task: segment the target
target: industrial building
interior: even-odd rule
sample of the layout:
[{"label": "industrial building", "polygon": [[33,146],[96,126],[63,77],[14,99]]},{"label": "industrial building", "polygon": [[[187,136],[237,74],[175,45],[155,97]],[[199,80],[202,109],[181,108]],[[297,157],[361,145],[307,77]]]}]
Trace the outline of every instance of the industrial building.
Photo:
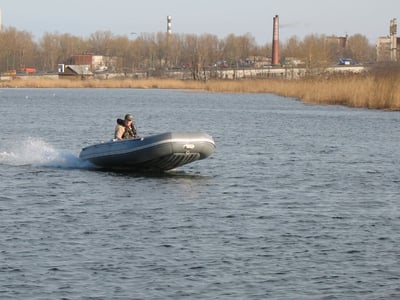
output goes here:
[{"label": "industrial building", "polygon": [[393,19],[390,21],[389,36],[383,37],[378,38],[376,47],[377,51],[377,62],[394,62],[398,61],[399,57],[399,50],[398,46],[400,43],[400,39],[397,35],[397,19]]}]

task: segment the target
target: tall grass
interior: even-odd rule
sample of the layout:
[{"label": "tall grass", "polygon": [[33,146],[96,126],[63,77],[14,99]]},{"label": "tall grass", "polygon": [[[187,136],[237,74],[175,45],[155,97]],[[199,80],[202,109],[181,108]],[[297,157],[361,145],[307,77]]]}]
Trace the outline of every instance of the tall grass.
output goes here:
[{"label": "tall grass", "polygon": [[308,103],[343,105],[353,107],[361,107],[377,109],[400,110],[400,72],[395,71],[383,72],[379,71],[360,75],[339,75],[327,77],[321,77],[305,78],[298,80],[266,79],[231,80],[210,80],[206,82],[168,79],[146,79],[136,80],[132,79],[86,80],[73,80],[61,79],[57,80],[47,79],[30,79],[6,81],[0,81],[0,87],[58,88],[137,88],[182,89],[199,90],[213,92],[244,93],[272,93],[295,98]]}]

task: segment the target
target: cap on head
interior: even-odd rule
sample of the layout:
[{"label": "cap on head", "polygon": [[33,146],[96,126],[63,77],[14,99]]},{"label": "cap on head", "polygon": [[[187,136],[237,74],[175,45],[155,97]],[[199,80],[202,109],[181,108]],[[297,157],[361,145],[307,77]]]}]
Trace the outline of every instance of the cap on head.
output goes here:
[{"label": "cap on head", "polygon": [[131,114],[126,114],[124,118],[126,120],[133,121],[133,115]]}]

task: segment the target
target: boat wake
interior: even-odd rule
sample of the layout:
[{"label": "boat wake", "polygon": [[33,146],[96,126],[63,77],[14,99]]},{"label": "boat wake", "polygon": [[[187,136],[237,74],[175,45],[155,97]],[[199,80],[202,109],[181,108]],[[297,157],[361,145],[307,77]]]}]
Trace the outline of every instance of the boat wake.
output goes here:
[{"label": "boat wake", "polygon": [[81,160],[79,157],[73,154],[57,150],[47,143],[40,139],[34,138],[28,138],[27,140],[19,141],[12,144],[8,145],[7,149],[0,149],[0,164],[16,166],[29,165],[43,167],[57,168],[74,169],[84,169],[89,168],[92,166],[89,162]]}]

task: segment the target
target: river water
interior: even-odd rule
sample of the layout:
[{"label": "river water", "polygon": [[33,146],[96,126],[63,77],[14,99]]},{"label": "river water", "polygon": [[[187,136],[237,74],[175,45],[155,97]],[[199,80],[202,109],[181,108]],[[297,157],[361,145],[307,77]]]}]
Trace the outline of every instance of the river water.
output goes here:
[{"label": "river water", "polygon": [[[266,94],[219,94],[164,90],[108,89],[0,89],[0,299],[398,299],[400,295],[400,213],[399,209],[400,167],[399,151],[400,113],[329,106],[306,105],[293,99]],[[217,147],[213,156],[164,174],[123,173],[93,170],[77,158],[82,147],[112,138],[116,119],[128,112],[134,114],[139,134],[143,136],[170,131],[204,131],[214,137]]]}]

